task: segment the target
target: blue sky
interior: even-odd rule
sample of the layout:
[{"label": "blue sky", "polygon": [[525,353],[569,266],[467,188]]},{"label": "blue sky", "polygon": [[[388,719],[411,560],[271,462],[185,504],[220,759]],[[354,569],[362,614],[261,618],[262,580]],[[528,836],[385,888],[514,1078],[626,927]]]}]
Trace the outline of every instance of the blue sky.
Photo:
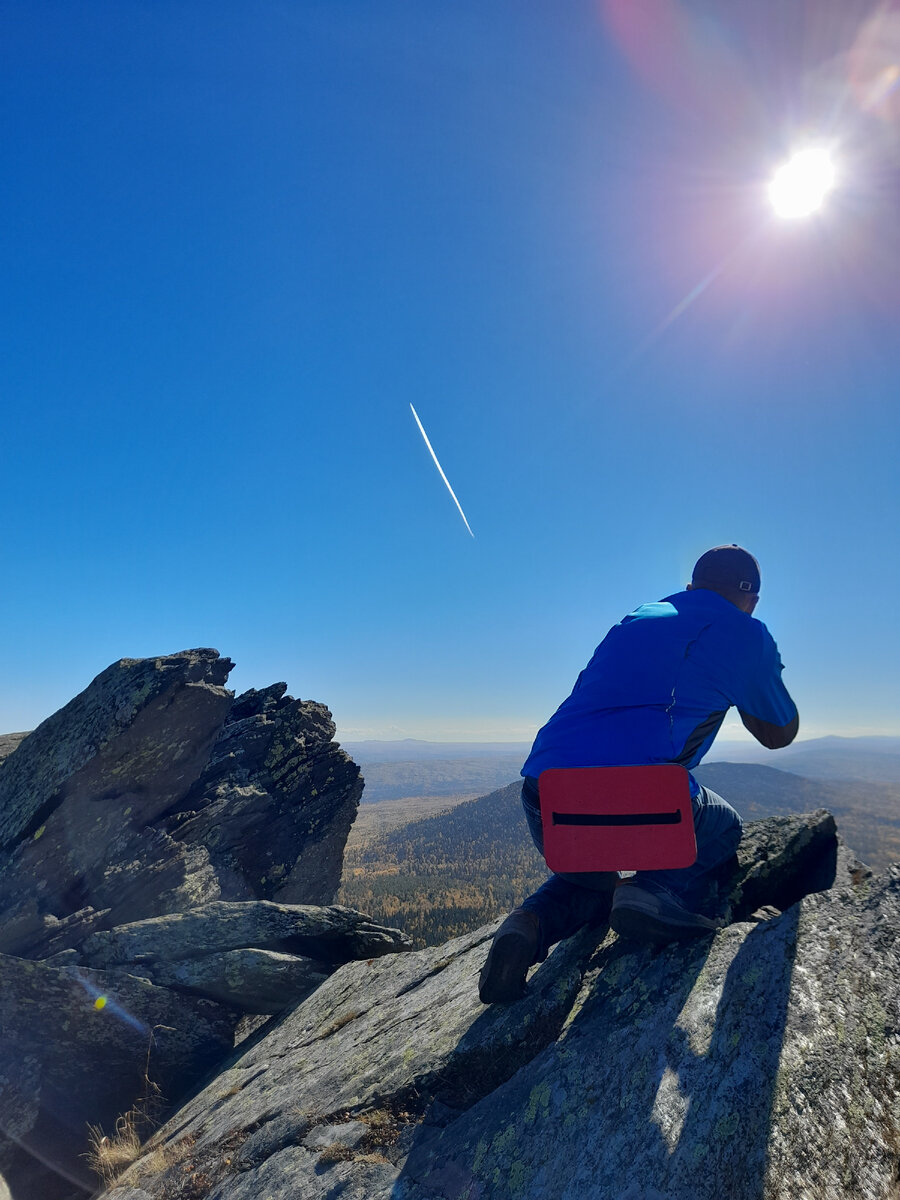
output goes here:
[{"label": "blue sky", "polygon": [[[606,0],[302,1],[98,0],[91,4],[10,0],[2,11],[3,200],[2,506],[6,578],[0,597],[0,729],[30,728],[116,659],[211,644],[236,660],[235,688],[286,679],[293,694],[328,703],[344,736],[526,740],[555,708],[609,626],[632,608],[682,587],[696,557],[714,543],[739,541],[761,558],[764,588],[758,612],[778,640],[805,734],[900,732],[897,528],[900,94],[890,87],[900,55],[900,17],[851,0]],[[810,141],[833,148],[839,184],[814,219],[784,222],[771,213],[765,184],[784,157]],[[470,538],[415,428],[414,404],[476,535]]]}]

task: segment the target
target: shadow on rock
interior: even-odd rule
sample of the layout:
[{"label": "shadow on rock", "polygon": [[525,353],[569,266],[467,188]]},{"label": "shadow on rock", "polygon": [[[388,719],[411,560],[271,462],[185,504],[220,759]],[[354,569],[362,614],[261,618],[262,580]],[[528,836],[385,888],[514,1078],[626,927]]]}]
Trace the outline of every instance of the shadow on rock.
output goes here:
[{"label": "shadow on rock", "polygon": [[[796,949],[798,905],[772,919],[732,924],[710,941],[647,949],[611,936],[598,948],[559,1035],[538,1056],[492,1091],[486,1086],[464,1113],[445,1113],[444,1129],[421,1127],[391,1194],[395,1200],[533,1200],[550,1195],[568,1200],[587,1195],[604,1200],[762,1200],[773,1107]],[[750,903],[790,900],[806,862],[808,882],[826,886],[834,879],[833,826],[819,819],[797,829],[796,822],[764,845],[752,843],[731,887],[732,910],[742,914]]]}]

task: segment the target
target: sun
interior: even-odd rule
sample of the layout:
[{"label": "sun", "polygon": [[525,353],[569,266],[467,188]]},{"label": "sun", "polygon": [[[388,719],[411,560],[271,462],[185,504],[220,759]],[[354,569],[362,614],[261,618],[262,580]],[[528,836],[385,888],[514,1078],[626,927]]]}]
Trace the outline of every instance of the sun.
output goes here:
[{"label": "sun", "polygon": [[769,196],[776,213],[783,218],[795,218],[808,216],[820,208],[828,192],[833,188],[835,181],[835,169],[829,154],[824,149],[807,149],[797,153],[776,172],[769,186]]}]

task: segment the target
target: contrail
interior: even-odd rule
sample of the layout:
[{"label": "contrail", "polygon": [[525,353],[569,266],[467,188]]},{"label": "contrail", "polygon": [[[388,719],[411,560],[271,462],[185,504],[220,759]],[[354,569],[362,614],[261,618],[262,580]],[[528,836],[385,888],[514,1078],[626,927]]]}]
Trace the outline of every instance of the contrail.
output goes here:
[{"label": "contrail", "polygon": [[469,533],[474,539],[474,533],[473,533],[461,506],[440,464],[417,413],[411,402],[410,407],[421,434],[435,464],[453,500],[457,507]]}]

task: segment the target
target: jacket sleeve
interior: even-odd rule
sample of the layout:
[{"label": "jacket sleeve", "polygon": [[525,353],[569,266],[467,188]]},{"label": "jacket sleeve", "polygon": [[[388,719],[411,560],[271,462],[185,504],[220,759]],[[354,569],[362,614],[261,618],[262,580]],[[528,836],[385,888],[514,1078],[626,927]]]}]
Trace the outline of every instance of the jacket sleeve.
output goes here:
[{"label": "jacket sleeve", "polygon": [[759,653],[739,696],[737,706],[743,725],[767,749],[783,748],[793,741],[799,729],[799,717],[796,706],[781,679],[783,666],[777,647],[770,633],[761,622],[757,622],[760,639]]}]

